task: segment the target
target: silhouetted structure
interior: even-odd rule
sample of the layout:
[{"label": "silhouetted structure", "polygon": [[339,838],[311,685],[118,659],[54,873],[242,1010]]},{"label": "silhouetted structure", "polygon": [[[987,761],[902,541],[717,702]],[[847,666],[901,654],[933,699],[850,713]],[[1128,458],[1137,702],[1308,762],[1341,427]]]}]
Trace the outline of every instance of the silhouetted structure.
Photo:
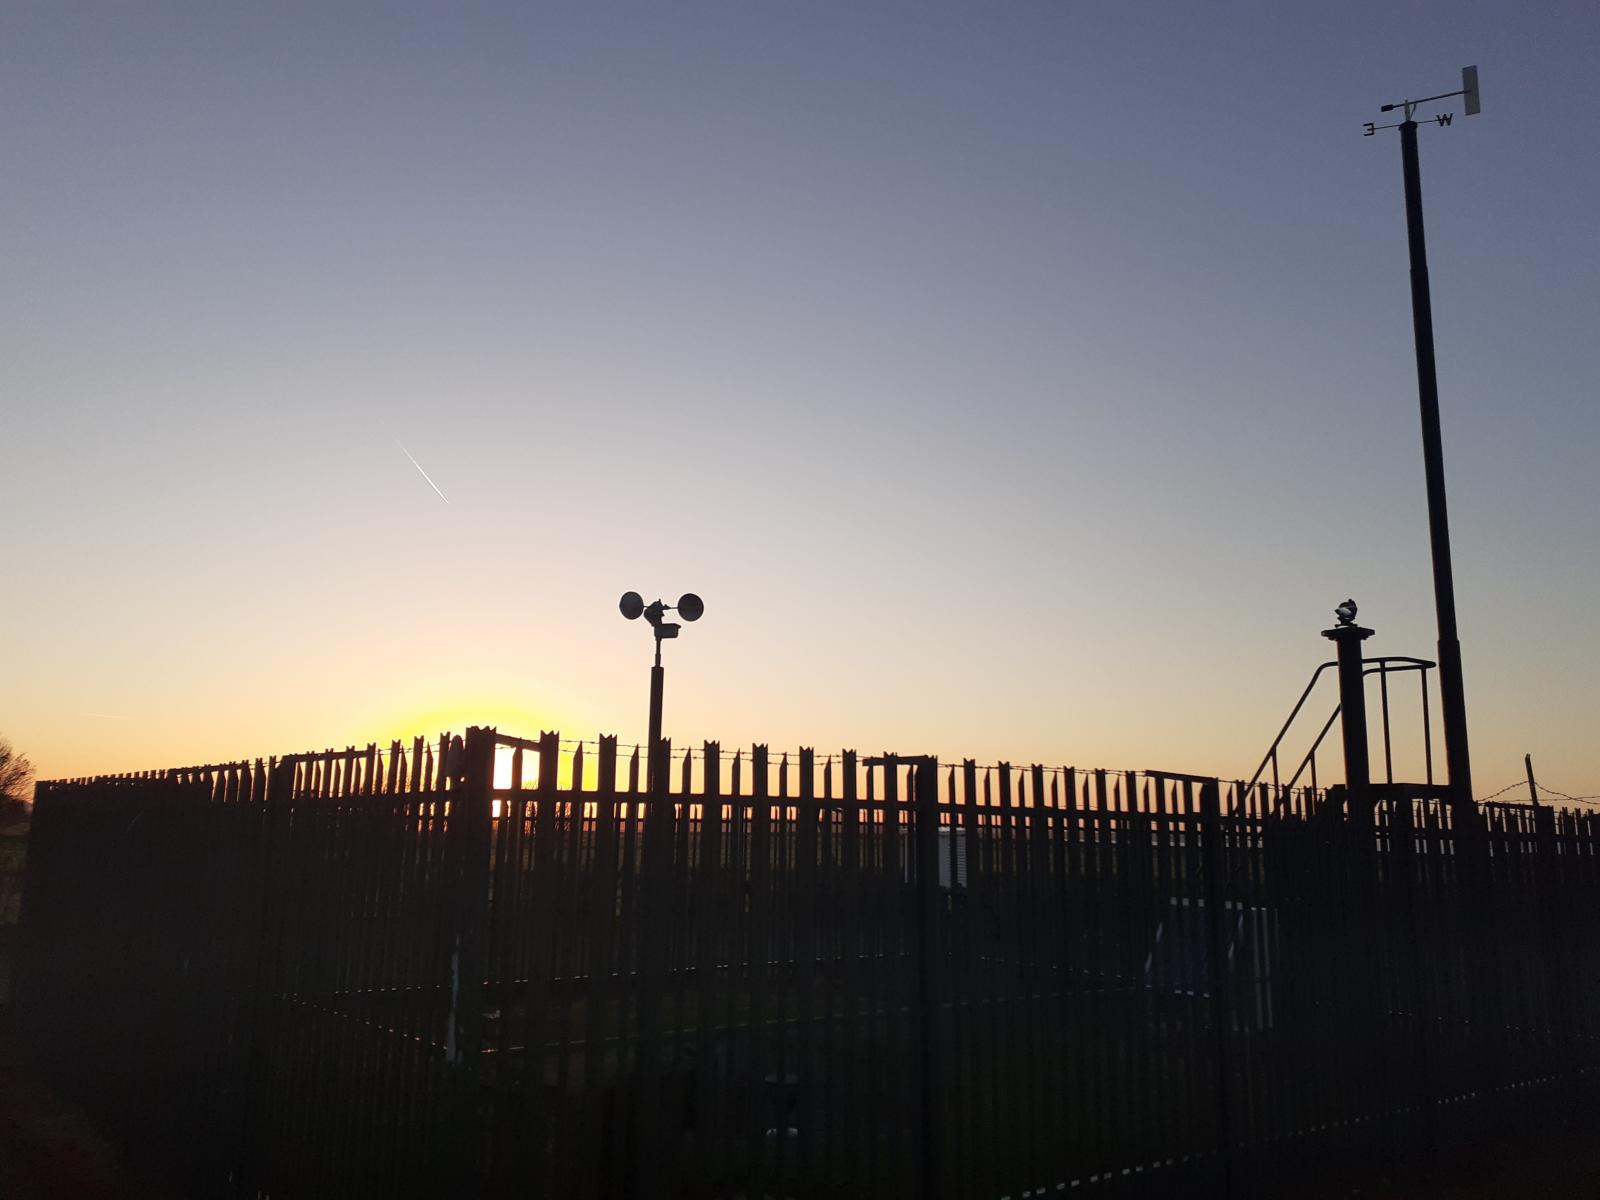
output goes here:
[{"label": "silhouetted structure", "polygon": [[667,606],[659,599],[646,606],[638,592],[628,591],[619,600],[619,610],[626,620],[636,620],[643,615],[653,632],[655,651],[651,677],[647,743],[647,789],[653,791],[664,777],[665,763],[661,756],[664,679],[664,669],[661,659],[661,642],[679,637],[680,624],[663,620],[665,612],[676,610],[690,623],[698,621],[705,611],[703,601],[695,593],[684,593],[677,606]]},{"label": "silhouetted structure", "polygon": [[1592,814],[1490,805],[1469,837],[1439,786],[1373,784],[1360,806],[1344,790],[1248,788],[1174,774],[949,766],[898,757],[725,755],[715,743],[674,760],[669,802],[650,804],[638,763],[605,738],[594,748],[475,729],[437,743],[40,785],[25,907],[18,1014],[50,1077],[197,1194],[389,1196],[1004,1196],[1069,1187],[1162,1195],[1285,1193],[1336,1168],[1422,1159],[1483,1135],[1563,1124],[1591,1094],[1600,1054],[1600,831]]},{"label": "silhouetted structure", "polygon": [[[1437,627],[1441,701],[1448,774],[1455,802],[1464,816],[1473,804],[1464,686],[1457,623],[1442,446],[1431,301],[1421,192],[1416,113],[1418,105],[1451,97],[1462,97],[1467,116],[1481,111],[1477,66],[1463,68],[1461,90],[1381,106],[1381,112],[1403,109],[1404,120],[1391,127],[1400,130],[1415,350]],[[1449,126],[1454,114],[1442,114],[1433,118],[1440,127]],[[1378,127],[1370,123],[1364,128],[1371,136]]]}]

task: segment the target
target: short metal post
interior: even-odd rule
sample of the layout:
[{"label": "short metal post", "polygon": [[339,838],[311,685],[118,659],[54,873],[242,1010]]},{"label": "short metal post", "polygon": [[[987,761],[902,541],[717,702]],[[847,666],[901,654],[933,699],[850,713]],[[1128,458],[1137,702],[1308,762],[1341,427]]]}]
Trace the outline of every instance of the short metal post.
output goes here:
[{"label": "short metal post", "polygon": [[1335,642],[1337,650],[1337,669],[1340,695],[1341,719],[1346,785],[1353,799],[1365,804],[1370,800],[1370,772],[1363,667],[1362,643],[1375,632],[1351,623],[1323,631],[1321,635]]}]

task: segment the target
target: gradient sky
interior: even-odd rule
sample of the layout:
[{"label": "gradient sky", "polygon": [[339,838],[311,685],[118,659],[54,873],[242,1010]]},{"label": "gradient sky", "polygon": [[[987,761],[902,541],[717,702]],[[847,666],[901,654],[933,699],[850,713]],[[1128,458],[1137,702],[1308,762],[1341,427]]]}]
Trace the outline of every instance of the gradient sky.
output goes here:
[{"label": "gradient sky", "polygon": [[511,732],[643,736],[650,637],[615,612],[619,592],[704,595],[708,615],[667,650],[667,731],[673,737],[1247,775],[1318,661],[1334,603],[1356,596],[1374,653],[1435,655],[1397,135],[1360,136],[1381,102],[1456,88],[1463,63],[1480,64],[1484,115],[1420,133],[1461,631],[1478,794],[1517,780],[1529,751],[1547,784],[1599,794],[1600,408],[1600,10],[1593,4],[244,4],[18,3],[0,9],[1,489],[8,581],[0,593],[0,729],[50,777],[296,751],[492,722]]}]

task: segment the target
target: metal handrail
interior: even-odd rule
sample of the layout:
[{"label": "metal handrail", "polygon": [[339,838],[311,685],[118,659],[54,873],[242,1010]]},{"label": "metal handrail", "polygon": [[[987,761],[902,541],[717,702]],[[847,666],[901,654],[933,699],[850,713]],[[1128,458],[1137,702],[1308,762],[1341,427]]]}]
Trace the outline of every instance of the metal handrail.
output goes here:
[{"label": "metal handrail", "polygon": [[[1336,661],[1328,661],[1318,666],[1262,760],[1243,791],[1248,792],[1260,779],[1263,772],[1270,763],[1274,763],[1277,749],[1325,670],[1336,665]],[[1275,770],[1274,782],[1275,786],[1277,782]]]},{"label": "metal handrail", "polygon": [[[1427,699],[1427,671],[1438,666],[1435,662],[1410,656],[1388,655],[1362,659],[1363,665],[1374,664],[1363,671],[1363,677],[1378,673],[1383,691],[1382,702],[1386,771],[1392,783],[1392,757],[1390,743],[1387,685],[1387,674],[1416,670],[1421,674],[1424,744],[1428,784],[1432,784],[1431,728]],[[1255,787],[1268,767],[1272,767],[1274,788],[1292,787],[1310,765],[1314,787],[1315,774],[1314,756],[1342,708],[1337,704],[1287,784],[1280,784],[1277,760],[1278,749],[1325,670],[1337,665],[1333,660],[1318,666],[1256,770],[1239,794],[1246,795]]]}]

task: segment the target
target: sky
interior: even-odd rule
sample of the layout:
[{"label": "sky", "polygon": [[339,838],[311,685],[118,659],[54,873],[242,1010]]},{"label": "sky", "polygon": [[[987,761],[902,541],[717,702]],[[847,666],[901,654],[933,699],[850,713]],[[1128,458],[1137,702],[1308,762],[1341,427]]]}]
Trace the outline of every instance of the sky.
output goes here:
[{"label": "sky", "polygon": [[[1248,776],[1318,663],[1335,603],[1355,596],[1371,653],[1436,657],[1398,135],[1360,136],[1382,103],[1456,89],[1463,64],[1480,66],[1484,113],[1420,132],[1458,607],[1476,791],[1516,783],[1530,752],[1542,782],[1575,795],[1600,793],[1600,641],[1589,605],[1600,590],[1600,337],[1600,12],[1592,3],[1176,4],[84,4],[16,2],[0,8],[0,504],[9,581],[0,591],[0,730],[49,778],[254,757],[495,723],[507,733],[644,736],[651,638],[616,611],[620,593],[703,596],[707,614],[666,647],[666,732],[677,743],[794,746]],[[1419,777],[1414,721],[1397,714],[1397,777]]]}]

